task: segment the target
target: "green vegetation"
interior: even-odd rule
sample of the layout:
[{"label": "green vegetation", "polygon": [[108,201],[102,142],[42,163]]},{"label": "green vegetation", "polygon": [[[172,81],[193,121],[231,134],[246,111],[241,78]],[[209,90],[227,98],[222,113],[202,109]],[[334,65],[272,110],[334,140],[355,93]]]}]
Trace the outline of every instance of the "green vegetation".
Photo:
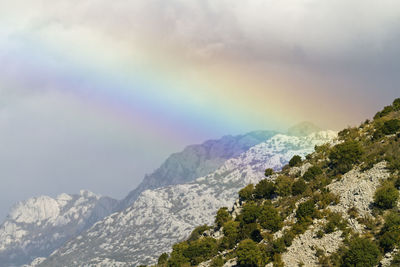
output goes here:
[{"label": "green vegetation", "polygon": [[[315,247],[315,252],[321,266],[377,266],[382,254],[400,248],[400,214],[397,208],[400,184],[400,98],[394,101],[392,105],[386,107],[375,116],[374,120],[367,120],[358,127],[350,127],[340,132],[337,145],[324,144],[315,148],[315,152],[307,156],[303,163],[301,156],[294,156],[283,170],[272,177],[262,180],[257,185],[249,184],[238,192],[242,208],[240,213],[233,217],[226,207],[218,209],[214,227],[202,226],[196,228],[188,239],[175,245],[169,257],[167,253],[160,256],[158,266],[193,266],[203,261],[210,260],[212,266],[221,266],[230,259],[236,258],[240,266],[262,266],[271,262],[276,266],[283,266],[281,254],[285,252],[295,238],[303,233],[314,223],[316,218],[326,220],[315,236],[321,238],[326,234],[342,231],[343,244],[335,253],[327,254]],[[332,211],[328,206],[339,204],[340,197],[332,193],[327,186],[334,181],[342,179],[342,175],[356,167],[363,172],[383,161],[387,162],[387,169],[391,176],[375,191],[374,200],[371,206],[373,216],[369,216],[353,207],[349,208],[347,212],[351,219],[355,219],[366,228],[362,235],[354,233],[342,213]],[[299,173],[294,174],[290,167],[299,166],[305,163],[313,165],[300,177]],[[222,231],[223,237],[219,239],[208,237],[205,231]],[[394,256],[392,266],[400,266],[400,252]],[[264,174],[268,177],[274,174],[273,169],[266,169]],[[284,219],[294,214],[298,218],[296,222]],[[277,231],[284,229],[279,238],[274,235]]]},{"label": "green vegetation", "polygon": [[303,179],[298,179],[297,181],[293,183],[292,188],[292,193],[295,197],[295,195],[299,195],[305,192],[307,188],[307,185]]},{"label": "green vegetation", "polygon": [[239,193],[238,193],[241,200],[248,201],[246,200],[251,200],[253,199],[254,189],[254,185],[252,184],[250,184],[248,185],[239,191]]},{"label": "green vegetation", "polygon": [[384,209],[390,209],[396,206],[398,198],[399,198],[399,193],[392,183],[387,183],[385,184],[379,188],[377,190],[374,196],[374,200],[377,207]]},{"label": "green vegetation", "polygon": [[257,243],[256,244],[253,240],[247,239],[240,242],[236,252],[237,256],[237,261],[239,265],[252,266],[256,266],[254,267],[261,266],[261,265],[263,261],[262,253]]},{"label": "green vegetation", "polygon": [[294,155],[289,162],[289,166],[292,167],[299,165],[302,161],[301,157],[298,155]]},{"label": "green vegetation", "polygon": [[357,237],[352,240],[347,251],[343,257],[343,266],[350,267],[354,266],[359,267],[373,267],[377,265],[379,261],[381,255],[379,249],[376,244],[369,239],[365,238],[361,238]]},{"label": "green vegetation", "polygon": [[314,218],[316,213],[315,204],[313,199],[311,199],[307,201],[300,204],[297,209],[296,213],[296,217],[300,220],[298,221],[303,221],[312,220],[312,218]]},{"label": "green vegetation", "polygon": [[277,209],[268,204],[264,205],[263,206],[260,213],[259,220],[260,225],[265,229],[267,229],[273,232],[275,232],[281,229],[282,227],[283,221]]},{"label": "green vegetation", "polygon": [[336,145],[332,150],[329,155],[330,162],[330,166],[334,171],[334,172],[339,174],[343,174],[351,170],[354,164],[359,163],[363,152],[362,148],[359,142],[355,141],[346,141],[346,142]]},{"label": "green vegetation", "polygon": [[263,198],[270,199],[274,196],[276,188],[274,183],[265,179],[263,180],[261,180],[255,187],[254,193],[255,197],[260,199]]},{"label": "green vegetation", "polygon": [[270,176],[274,174],[274,170],[272,168],[268,168],[264,171],[266,172],[264,173],[266,177]]},{"label": "green vegetation", "polygon": [[221,227],[232,218],[229,212],[227,207],[223,207],[218,210],[218,211],[215,218],[215,223],[219,229]]},{"label": "green vegetation", "polygon": [[304,173],[303,178],[304,180],[309,181],[314,180],[316,177],[317,176],[322,174],[323,172],[321,168],[317,166],[312,166]]}]

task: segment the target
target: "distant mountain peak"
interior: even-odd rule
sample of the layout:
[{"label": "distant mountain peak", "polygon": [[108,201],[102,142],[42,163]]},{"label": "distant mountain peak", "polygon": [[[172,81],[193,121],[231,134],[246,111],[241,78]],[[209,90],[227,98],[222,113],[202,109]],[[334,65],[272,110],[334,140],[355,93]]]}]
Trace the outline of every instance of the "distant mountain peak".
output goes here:
[{"label": "distant mountain peak", "polygon": [[322,130],[323,129],[311,122],[305,121],[300,123],[299,123],[288,129],[287,134],[291,136],[306,136],[316,132],[318,132]]}]

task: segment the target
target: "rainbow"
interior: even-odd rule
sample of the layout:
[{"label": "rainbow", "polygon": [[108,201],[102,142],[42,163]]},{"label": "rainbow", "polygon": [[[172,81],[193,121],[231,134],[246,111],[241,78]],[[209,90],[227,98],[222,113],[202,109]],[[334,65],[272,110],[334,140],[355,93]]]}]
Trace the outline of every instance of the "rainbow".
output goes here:
[{"label": "rainbow", "polygon": [[[18,65],[18,73],[8,72],[0,79],[0,85],[5,87],[55,91],[65,96],[65,101],[74,101],[90,107],[105,124],[117,123],[130,128],[135,134],[149,138],[162,138],[179,142],[194,137],[213,137],[226,133],[236,133],[259,129],[284,129],[302,120],[315,117],[320,97],[317,86],[309,87],[307,83],[301,84],[281,70],[273,70],[269,73],[258,73],[250,66],[231,61],[225,54],[212,55],[203,60],[187,54],[184,47],[177,47],[164,46],[148,36],[139,36],[129,39],[121,37],[118,32],[111,36],[101,31],[87,30],[83,29],[66,31],[58,35],[56,29],[51,36],[39,32],[14,36],[14,40],[0,40],[4,44],[2,50],[11,51],[2,57],[3,66]],[[317,116],[326,116],[326,109]]]}]

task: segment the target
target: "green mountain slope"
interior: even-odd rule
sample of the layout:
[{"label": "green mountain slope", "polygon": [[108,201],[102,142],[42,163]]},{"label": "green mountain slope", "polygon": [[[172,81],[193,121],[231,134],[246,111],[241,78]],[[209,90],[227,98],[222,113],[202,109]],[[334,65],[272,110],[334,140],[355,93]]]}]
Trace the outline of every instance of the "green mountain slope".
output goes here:
[{"label": "green mountain slope", "polygon": [[396,99],[392,104],[376,114],[372,121],[367,120],[358,127],[344,129],[333,143],[320,146],[303,160],[296,157],[278,173],[266,170],[267,177],[256,185],[248,185],[239,192],[238,199],[231,209],[224,207],[219,210],[213,226],[198,226],[187,240],[174,245],[170,254],[160,255],[158,266],[347,266],[400,266],[400,253],[396,251],[400,244],[400,216],[398,203],[400,182],[400,99]]}]

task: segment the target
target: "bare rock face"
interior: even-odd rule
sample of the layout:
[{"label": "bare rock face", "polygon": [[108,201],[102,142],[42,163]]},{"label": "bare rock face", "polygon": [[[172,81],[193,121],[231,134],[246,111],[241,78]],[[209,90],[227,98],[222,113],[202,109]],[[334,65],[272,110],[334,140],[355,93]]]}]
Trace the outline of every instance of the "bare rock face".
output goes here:
[{"label": "bare rock face", "polygon": [[68,242],[54,253],[39,266],[83,266],[87,264],[91,266],[119,266],[119,263],[125,263],[125,266],[136,266],[140,264],[153,264],[161,253],[170,250],[172,244],[186,238],[195,227],[204,224],[212,224],[217,210],[222,206],[230,207],[237,198],[237,192],[249,183],[256,183],[265,178],[264,173],[266,168],[280,169],[284,165],[296,154],[304,156],[312,152],[316,144],[322,144],[330,141],[336,136],[336,132],[328,131],[313,134],[305,137],[298,137],[282,135],[277,135],[265,142],[251,148],[237,157],[228,160],[214,172],[191,182],[157,189],[144,191],[131,207],[121,212],[110,215],[76,238]]},{"label": "bare rock face", "polygon": [[[364,226],[358,223],[358,221],[349,217],[348,210],[353,207],[357,209],[360,216],[371,216],[371,211],[370,206],[373,201],[373,197],[376,190],[382,182],[390,176],[389,172],[385,168],[387,163],[381,162],[370,169],[364,172],[356,168],[343,175],[341,179],[332,183],[328,187],[330,191],[340,197],[340,202],[336,205],[332,205],[327,208],[334,212],[340,212],[348,221],[349,226],[354,230],[360,232],[364,231]],[[322,221],[314,220],[313,225],[303,234],[295,238],[292,244],[282,256],[282,259],[286,266],[297,266],[302,263],[306,266],[318,266],[318,259],[315,254],[317,249],[321,249],[326,255],[329,255],[337,250],[344,240],[341,236],[342,232],[338,231],[329,234],[325,234],[321,239],[316,236],[317,231],[321,229]],[[387,264],[391,260],[392,254],[387,254],[383,260],[383,264]]]},{"label": "bare rock face", "polygon": [[17,203],[11,210],[6,219],[0,227],[0,266],[19,266],[23,264],[28,263],[37,258],[32,264],[38,265],[46,257],[63,243],[93,225],[93,223],[110,214],[118,201],[107,197],[98,196],[88,191],[83,190],[77,195],[62,194],[55,198],[43,196],[33,198]]}]

